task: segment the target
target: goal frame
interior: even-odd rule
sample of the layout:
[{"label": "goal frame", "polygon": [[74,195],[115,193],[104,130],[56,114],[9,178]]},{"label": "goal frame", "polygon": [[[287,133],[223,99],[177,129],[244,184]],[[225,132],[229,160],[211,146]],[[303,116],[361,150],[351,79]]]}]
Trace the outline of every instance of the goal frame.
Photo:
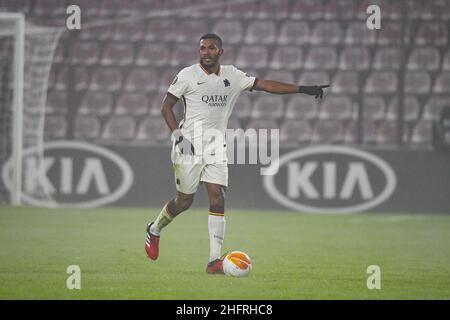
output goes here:
[{"label": "goal frame", "polygon": [[24,61],[25,39],[25,16],[21,13],[10,13],[0,12],[0,20],[9,21],[14,22],[14,29],[12,34],[8,33],[10,35],[14,37],[13,78],[14,76],[13,89],[12,113],[13,117],[12,132],[12,175],[11,204],[15,206],[21,205],[22,191],[22,164],[23,142],[23,129],[24,79]]}]

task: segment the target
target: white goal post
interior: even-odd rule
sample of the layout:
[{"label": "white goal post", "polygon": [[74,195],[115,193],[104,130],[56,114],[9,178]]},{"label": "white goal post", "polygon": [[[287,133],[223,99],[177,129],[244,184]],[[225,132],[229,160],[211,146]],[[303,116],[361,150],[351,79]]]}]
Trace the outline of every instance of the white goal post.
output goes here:
[{"label": "white goal post", "polygon": [[22,13],[10,13],[0,12],[0,202],[19,206],[24,200],[23,194],[28,194],[36,198],[49,200],[53,199],[46,187],[39,182],[31,183],[30,167],[25,165],[28,160],[23,158],[27,150],[35,150],[33,158],[39,169],[44,160],[44,140],[47,96],[49,76],[53,61],[54,53],[60,36],[65,29],[58,27],[39,26],[28,21]]},{"label": "white goal post", "polygon": [[12,149],[13,175],[11,191],[11,204],[16,205],[21,205],[22,177],[22,161],[23,139],[23,99],[24,77],[24,62],[25,40],[25,19],[22,13],[0,13],[0,21],[4,21],[13,25],[12,30],[14,35],[11,35],[11,29],[6,29],[2,28],[0,35],[7,35],[14,36],[13,78],[13,92],[12,113],[13,117],[12,122]]}]

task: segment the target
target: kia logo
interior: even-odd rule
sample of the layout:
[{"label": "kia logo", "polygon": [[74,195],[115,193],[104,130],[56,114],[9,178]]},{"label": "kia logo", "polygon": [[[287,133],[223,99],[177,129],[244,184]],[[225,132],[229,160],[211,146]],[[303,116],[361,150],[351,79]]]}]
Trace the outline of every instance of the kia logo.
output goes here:
[{"label": "kia logo", "polygon": [[268,175],[263,177],[263,184],[266,191],[276,202],[292,210],[315,213],[339,213],[339,214],[360,212],[376,207],[388,199],[394,193],[397,183],[396,176],[390,165],[376,155],[355,148],[339,146],[315,146],[291,152],[281,156],[277,163],[273,163],[274,169],[279,164],[279,172],[275,175]]},{"label": "kia logo", "polygon": [[[23,157],[22,200],[30,205],[49,207],[96,207],[117,201],[128,192],[133,182],[133,173],[128,163],[119,155],[109,150],[99,146],[82,142],[70,141],[57,141],[44,144],[44,158],[39,162],[38,148],[34,147],[24,150]],[[3,168],[2,176],[5,186],[10,190],[12,183],[12,161],[10,158]]]}]

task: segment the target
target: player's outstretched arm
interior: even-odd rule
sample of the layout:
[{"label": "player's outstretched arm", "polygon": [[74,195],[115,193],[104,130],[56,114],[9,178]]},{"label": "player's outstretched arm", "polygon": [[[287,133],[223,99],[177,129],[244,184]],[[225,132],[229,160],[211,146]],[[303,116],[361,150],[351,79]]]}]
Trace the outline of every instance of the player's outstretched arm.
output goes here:
[{"label": "player's outstretched arm", "polygon": [[285,94],[302,93],[310,95],[315,96],[316,99],[323,97],[323,89],[329,87],[329,85],[302,86],[298,86],[296,85],[279,82],[278,81],[258,79],[253,89],[255,90],[264,91],[271,93],[278,94]]}]

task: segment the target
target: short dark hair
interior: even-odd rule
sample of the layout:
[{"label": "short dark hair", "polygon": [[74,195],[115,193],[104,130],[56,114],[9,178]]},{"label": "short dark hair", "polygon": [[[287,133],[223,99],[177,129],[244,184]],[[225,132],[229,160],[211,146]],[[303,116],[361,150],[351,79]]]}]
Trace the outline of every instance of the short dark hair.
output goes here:
[{"label": "short dark hair", "polygon": [[222,47],[222,40],[217,34],[211,33],[209,33],[202,36],[199,41],[206,39],[212,39],[217,41],[220,50]]}]

